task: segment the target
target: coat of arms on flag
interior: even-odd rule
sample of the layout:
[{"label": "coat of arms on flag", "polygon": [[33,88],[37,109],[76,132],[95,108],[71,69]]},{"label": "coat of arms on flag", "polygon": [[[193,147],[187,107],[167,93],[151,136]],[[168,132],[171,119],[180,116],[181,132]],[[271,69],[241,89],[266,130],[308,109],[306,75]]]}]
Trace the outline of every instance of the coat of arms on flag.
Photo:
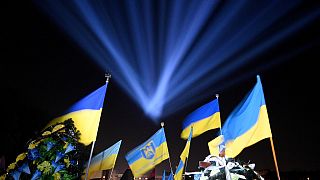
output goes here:
[{"label": "coat of arms on flag", "polygon": [[141,152],[144,158],[148,159],[152,159],[154,157],[155,153],[155,146],[153,141],[151,141],[147,143],[146,146],[144,146],[141,150]]}]

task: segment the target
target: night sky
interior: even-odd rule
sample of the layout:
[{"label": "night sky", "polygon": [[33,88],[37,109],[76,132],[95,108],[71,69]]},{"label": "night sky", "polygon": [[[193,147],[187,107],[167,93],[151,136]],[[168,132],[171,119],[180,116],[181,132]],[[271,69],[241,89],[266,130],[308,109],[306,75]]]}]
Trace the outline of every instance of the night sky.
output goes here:
[{"label": "night sky", "polygon": [[[103,84],[105,71],[101,68],[66,34],[31,2],[3,2],[5,11],[1,11],[1,60],[0,64],[1,82],[1,97],[0,156],[4,154],[8,165],[20,153],[26,149],[26,142],[36,134],[49,121],[65,110],[74,103]],[[320,158],[317,158],[318,149],[319,131],[318,103],[319,69],[317,64],[320,58],[320,17],[296,33],[270,49],[257,58],[268,63],[268,59],[280,57],[281,53],[294,51],[295,46],[307,46],[303,51],[259,73],[263,86],[280,171],[301,170],[320,170]],[[127,164],[123,156],[130,150],[146,140],[160,128],[160,123],[156,124],[149,119],[135,102],[122,90],[117,82],[111,79],[107,91],[96,144],[95,154],[112,145],[121,139],[123,140],[115,169],[122,173],[127,168]],[[211,100],[207,98],[189,106],[174,114],[162,119],[165,123],[165,129],[172,165],[178,165],[179,157],[185,145],[185,141],[179,138],[183,119],[195,109]],[[252,76],[215,93],[220,93],[220,105],[222,124],[233,109],[254,85],[257,77]],[[256,162],[256,169],[274,169],[270,140],[266,139],[244,150],[239,156],[240,160]],[[203,160],[209,153],[207,142],[216,136],[219,130],[211,130],[192,140],[187,170],[197,170],[198,161]],[[159,167],[158,173],[162,173],[163,168],[169,169],[169,164],[167,159]],[[304,6],[306,12],[312,6],[319,6],[315,2]],[[233,76],[241,73],[243,69],[239,69]]]}]

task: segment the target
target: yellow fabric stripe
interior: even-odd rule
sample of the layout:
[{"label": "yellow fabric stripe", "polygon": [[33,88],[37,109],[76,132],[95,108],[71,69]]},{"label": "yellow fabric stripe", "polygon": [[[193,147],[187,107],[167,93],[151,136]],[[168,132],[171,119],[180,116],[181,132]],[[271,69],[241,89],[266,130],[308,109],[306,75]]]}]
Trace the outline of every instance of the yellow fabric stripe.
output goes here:
[{"label": "yellow fabric stripe", "polygon": [[59,117],[51,121],[47,126],[48,127],[57,123],[58,123],[62,122],[71,118],[74,122],[75,127],[79,130],[81,134],[80,137],[80,142],[86,144],[84,145],[89,145],[91,142],[96,140],[97,133],[99,125],[102,109],[98,110],[92,110],[86,109],[88,110],[83,110],[70,113]]},{"label": "yellow fabric stripe", "polygon": [[243,149],[254,144],[263,139],[270,137],[272,137],[272,135],[270,127],[269,120],[267,112],[266,105],[262,105],[260,109],[259,116],[256,124],[245,133],[234,140],[229,142],[227,142],[226,147],[226,153],[225,151],[227,157],[231,157],[233,158],[237,156]]},{"label": "yellow fabric stripe", "polygon": [[147,159],[143,158],[143,157],[131,164],[130,167],[134,176],[134,177],[138,177],[142,175],[150,170],[155,166],[165,160],[169,158],[169,154],[167,144],[167,142],[163,142],[156,150],[156,153],[154,157],[151,159]]},{"label": "yellow fabric stripe", "polygon": [[181,161],[183,162],[183,166],[174,176],[174,180],[182,180],[183,179],[183,175],[182,177],[184,168],[185,161]]},{"label": "yellow fabric stripe", "polygon": [[208,143],[210,154],[210,155],[219,156],[220,150],[219,151],[219,146],[223,141],[223,136],[221,135],[217,137]]},{"label": "yellow fabric stripe", "polygon": [[190,131],[190,127],[193,126],[193,136],[191,137],[196,137],[205,132],[209,130],[221,127],[220,112],[216,112],[216,113],[209,117],[196,122],[192,124],[191,124],[183,130],[181,134],[181,138],[186,139],[188,138]]},{"label": "yellow fabric stripe", "polygon": [[105,159],[96,163],[90,165],[90,168],[88,173],[88,177],[90,177],[94,172],[104,170],[112,169],[114,167],[117,156],[117,154],[114,154]]},{"label": "yellow fabric stripe", "polygon": [[190,142],[189,140],[186,144],[186,145],[183,151],[180,156],[181,159],[183,160],[187,158],[188,158],[190,147]]}]

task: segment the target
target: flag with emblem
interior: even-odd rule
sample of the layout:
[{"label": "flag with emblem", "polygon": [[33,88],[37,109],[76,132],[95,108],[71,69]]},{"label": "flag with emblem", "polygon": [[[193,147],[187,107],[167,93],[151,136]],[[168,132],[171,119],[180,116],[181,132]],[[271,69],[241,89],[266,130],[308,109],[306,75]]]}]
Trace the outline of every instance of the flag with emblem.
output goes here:
[{"label": "flag with emblem", "polygon": [[156,165],[169,158],[169,154],[164,129],[162,128],[159,130],[151,137],[146,141],[134,149],[129,152],[125,157],[131,169],[133,174],[136,178],[144,174],[154,168]]}]

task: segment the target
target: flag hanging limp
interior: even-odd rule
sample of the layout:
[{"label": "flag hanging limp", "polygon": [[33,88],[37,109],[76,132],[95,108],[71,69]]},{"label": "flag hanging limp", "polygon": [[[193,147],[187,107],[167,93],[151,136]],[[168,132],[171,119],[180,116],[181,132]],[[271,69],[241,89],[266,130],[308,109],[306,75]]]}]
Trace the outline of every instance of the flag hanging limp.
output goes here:
[{"label": "flag hanging limp", "polygon": [[169,154],[164,129],[162,128],[155,133],[155,134],[142,144],[137,147],[129,152],[125,157],[131,169],[134,176],[134,177],[138,177],[144,174],[155,167],[156,165],[169,158]]},{"label": "flag hanging limp", "polygon": [[177,168],[174,176],[174,180],[181,180],[183,179],[182,174],[183,176],[183,172],[185,165],[187,157],[188,159],[189,154],[190,146],[193,133],[193,127],[190,127],[189,134],[189,136],[185,147],[183,151],[180,156],[180,159],[179,164]]},{"label": "flag hanging limp", "polygon": [[189,115],[186,118],[183,123],[183,130],[181,134],[181,138],[186,139],[187,139],[190,132],[190,128],[192,125],[193,129],[193,136],[191,137],[196,137],[205,132],[209,130],[221,127],[220,113],[218,99],[216,99],[202,106],[194,111]]},{"label": "flag hanging limp", "polygon": [[66,111],[63,115],[56,118],[51,121],[46,127],[62,122],[71,118],[74,122],[75,127],[81,132],[80,138],[80,142],[86,144],[84,145],[89,145],[91,142],[96,140],[97,133],[99,125],[105,95],[107,87],[107,83],[101,87],[79,101]]},{"label": "flag hanging limp", "polygon": [[121,140],[119,141],[107,149],[93,157],[91,161],[90,167],[88,172],[88,176],[90,179],[91,174],[97,171],[108,170],[114,168],[117,157],[120,147],[122,141]]}]

